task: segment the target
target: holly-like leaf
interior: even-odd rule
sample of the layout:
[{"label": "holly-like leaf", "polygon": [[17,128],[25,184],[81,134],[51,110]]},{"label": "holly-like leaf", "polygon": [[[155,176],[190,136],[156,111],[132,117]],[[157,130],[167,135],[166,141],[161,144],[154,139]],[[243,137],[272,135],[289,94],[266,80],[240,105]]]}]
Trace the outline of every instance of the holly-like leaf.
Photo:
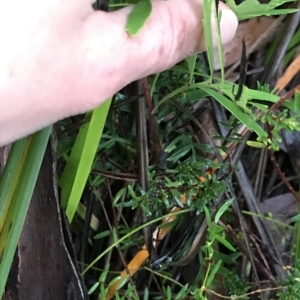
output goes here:
[{"label": "holly-like leaf", "polygon": [[269,3],[262,4],[257,0],[246,0],[241,3],[242,4],[236,5],[234,0],[227,0],[226,3],[235,13],[237,16],[239,20],[243,20],[252,18],[264,15],[268,16],[275,15],[285,14],[295,12],[298,10],[296,9],[274,9],[277,7],[283,4],[284,3],[290,2],[294,2],[296,0],[270,0]]}]

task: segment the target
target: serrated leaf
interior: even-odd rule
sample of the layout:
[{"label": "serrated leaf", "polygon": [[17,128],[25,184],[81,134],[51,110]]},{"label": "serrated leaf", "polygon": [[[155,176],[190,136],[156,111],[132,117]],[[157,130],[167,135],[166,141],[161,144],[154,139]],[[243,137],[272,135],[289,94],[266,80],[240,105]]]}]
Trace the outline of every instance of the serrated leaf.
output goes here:
[{"label": "serrated leaf", "polygon": [[235,13],[237,16],[239,20],[243,20],[261,16],[265,15],[267,16],[285,14],[295,12],[298,10],[294,9],[278,9],[276,10],[275,8],[285,3],[289,2],[293,2],[296,0],[272,0],[268,2],[270,3],[261,3],[257,0],[249,0],[245,1],[238,5],[236,5],[234,0],[227,0],[226,3]]}]

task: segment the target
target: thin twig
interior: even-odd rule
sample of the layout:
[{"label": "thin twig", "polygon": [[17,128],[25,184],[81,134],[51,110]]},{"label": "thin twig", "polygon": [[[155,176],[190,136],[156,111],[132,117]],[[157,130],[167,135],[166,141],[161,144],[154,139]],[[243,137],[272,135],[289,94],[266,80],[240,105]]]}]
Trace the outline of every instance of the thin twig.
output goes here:
[{"label": "thin twig", "polygon": [[155,154],[154,157],[154,161],[158,161],[157,160],[159,157],[161,150],[161,148],[158,136],[157,135],[156,129],[155,122],[154,114],[151,113],[153,109],[153,105],[151,97],[150,90],[147,78],[143,78],[142,80],[145,96],[146,105],[149,112],[149,132],[150,138],[154,143]]},{"label": "thin twig", "polygon": [[[276,158],[274,154],[274,150],[270,149],[268,149],[268,153],[274,168],[281,179],[285,184],[288,189],[293,195],[297,200],[299,203],[300,201],[300,196],[293,188],[287,179],[285,175],[281,170],[277,162]],[[295,94],[295,92],[300,90],[300,84],[299,84],[284,95],[275,103],[270,107],[267,113],[275,112],[277,110],[284,104],[284,102]],[[268,136],[269,140],[272,141],[272,131],[273,127],[268,123],[266,123],[266,129]]]},{"label": "thin twig", "polygon": [[285,101],[294,95],[296,91],[300,91],[300,84],[298,85],[284,95],[275,103],[270,107],[267,113],[271,112],[272,110],[273,112],[275,111],[284,104]]},{"label": "thin twig", "polygon": [[274,152],[271,148],[270,150],[269,148],[268,153],[274,168],[281,179],[284,183],[288,189],[293,195],[297,200],[299,202],[300,202],[300,198],[299,194],[295,191],[287,179],[285,175],[281,170],[279,166],[275,157]]}]

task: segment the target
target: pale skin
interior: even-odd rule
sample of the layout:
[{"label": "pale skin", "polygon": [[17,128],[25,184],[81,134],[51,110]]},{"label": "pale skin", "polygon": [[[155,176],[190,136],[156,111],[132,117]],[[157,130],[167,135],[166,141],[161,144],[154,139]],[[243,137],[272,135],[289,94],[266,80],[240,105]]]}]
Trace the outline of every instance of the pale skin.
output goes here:
[{"label": "pale skin", "polygon": [[[183,0],[153,1],[153,11],[145,26],[137,36],[131,37],[124,30],[127,18],[132,6],[110,13],[93,11],[89,2],[82,0],[50,0],[46,1],[34,0],[1,2],[0,19],[0,146],[5,145],[54,123],[64,118],[94,109],[119,90],[131,82],[157,72],[167,69],[188,56],[195,51],[200,52],[205,50],[202,22],[202,0]],[[222,15],[221,23],[222,41],[225,45],[233,38],[238,24],[236,16],[224,5],[220,4]]]}]

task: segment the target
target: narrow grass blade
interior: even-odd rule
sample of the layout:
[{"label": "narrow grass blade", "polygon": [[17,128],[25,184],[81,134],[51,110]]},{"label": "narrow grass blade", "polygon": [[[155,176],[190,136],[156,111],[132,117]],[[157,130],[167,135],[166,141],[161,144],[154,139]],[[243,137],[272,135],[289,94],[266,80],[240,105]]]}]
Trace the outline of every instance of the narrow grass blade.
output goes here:
[{"label": "narrow grass blade", "polygon": [[97,150],[102,134],[108,112],[110,107],[111,98],[92,112],[91,120],[81,127],[62,175],[59,184],[61,188],[61,198],[62,204],[66,209],[66,214],[69,221],[71,223],[76,211],[94,161]]},{"label": "narrow grass blade", "polygon": [[0,179],[0,222],[1,226],[0,231],[0,297],[2,296],[17,245],[32,195],[41,164],[50,135],[51,127],[49,127],[25,139],[20,140],[13,144],[9,157],[2,176]]},{"label": "narrow grass blade", "polygon": [[253,131],[260,137],[267,137],[267,133],[259,126],[253,118],[246,114],[240,109],[238,105],[237,105],[233,102],[217,92],[209,88],[203,88],[202,86],[202,89],[217,100],[222,105],[228,110],[239,120],[244,124],[252,131]]},{"label": "narrow grass blade", "polygon": [[207,0],[203,2],[203,15],[204,13],[203,25],[204,31],[205,41],[207,49],[207,55],[209,64],[210,72],[210,77],[208,81],[212,83],[212,79],[214,68],[213,45],[212,32],[211,20],[212,16],[212,10],[213,0]]}]

